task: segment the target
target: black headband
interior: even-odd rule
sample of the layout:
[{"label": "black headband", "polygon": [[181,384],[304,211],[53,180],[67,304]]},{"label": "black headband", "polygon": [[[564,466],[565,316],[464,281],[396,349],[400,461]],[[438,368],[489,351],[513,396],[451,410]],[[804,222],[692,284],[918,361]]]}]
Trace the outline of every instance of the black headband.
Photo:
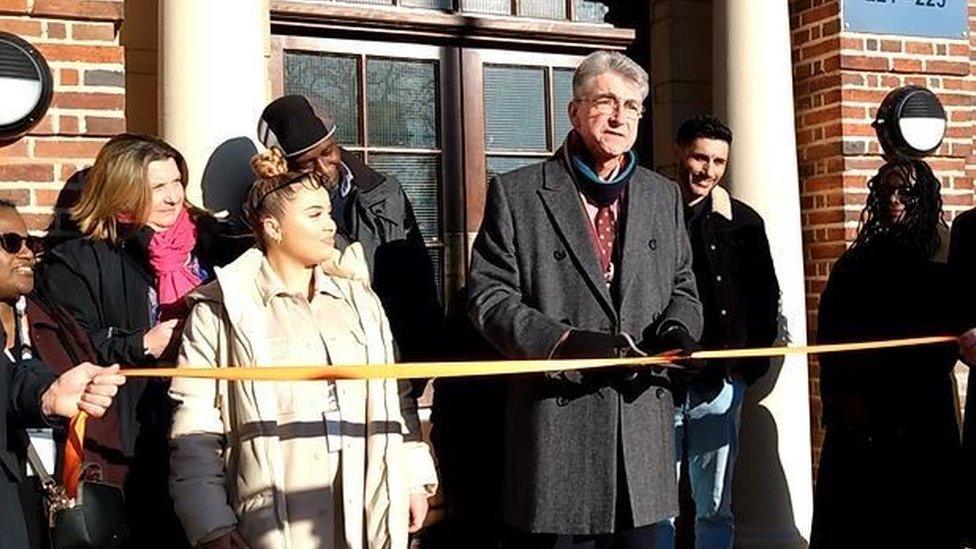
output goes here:
[{"label": "black headband", "polygon": [[312,178],[314,182],[314,176],[310,173],[299,173],[267,191],[259,199],[255,207],[255,212],[259,211],[267,197],[273,193],[290,186],[306,177]]}]

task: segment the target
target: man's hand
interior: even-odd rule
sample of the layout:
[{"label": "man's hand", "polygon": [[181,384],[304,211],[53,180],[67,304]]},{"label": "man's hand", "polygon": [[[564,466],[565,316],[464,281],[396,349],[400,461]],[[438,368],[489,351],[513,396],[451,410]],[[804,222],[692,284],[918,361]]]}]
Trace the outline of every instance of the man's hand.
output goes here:
[{"label": "man's hand", "polygon": [[416,533],[422,528],[429,508],[428,498],[426,494],[411,494],[409,497],[409,515],[410,513],[408,533]]},{"label": "man's hand", "polygon": [[959,341],[960,353],[964,362],[971,367],[976,367],[976,328],[972,328],[960,336]]},{"label": "man's hand", "polygon": [[573,359],[582,358],[610,358],[618,356],[618,350],[629,347],[628,342],[620,335],[591,331],[574,329],[569,331],[565,338],[554,351],[553,358]]},{"label": "man's hand", "polygon": [[119,365],[114,365],[104,368],[85,362],[65,372],[54,381],[42,395],[42,410],[45,416],[60,416],[68,418],[74,417],[79,411],[83,411],[94,417],[100,417],[104,415],[118,391],[118,387],[125,383],[125,377],[119,374]]},{"label": "man's hand", "polygon": [[[650,346],[643,348],[648,354],[653,355],[664,353],[677,353],[683,356],[688,356],[702,349],[698,342],[688,332],[681,324],[672,324],[652,342]],[[675,362],[696,373],[707,367],[705,361],[694,359],[682,359]]]}]

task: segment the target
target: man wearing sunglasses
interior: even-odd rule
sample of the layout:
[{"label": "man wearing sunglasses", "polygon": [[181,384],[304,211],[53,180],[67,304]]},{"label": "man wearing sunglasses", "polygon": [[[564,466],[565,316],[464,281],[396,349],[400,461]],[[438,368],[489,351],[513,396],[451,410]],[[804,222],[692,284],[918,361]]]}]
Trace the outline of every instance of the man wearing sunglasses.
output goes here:
[{"label": "man wearing sunglasses", "polygon": [[[104,416],[124,379],[119,373],[117,364],[105,369],[85,361],[57,377],[46,364],[31,358],[25,350],[26,343],[23,331],[15,336],[19,327],[17,321],[10,323],[5,322],[0,333],[6,341],[4,352],[0,356],[0,526],[0,549],[19,549],[29,546],[25,514],[18,493],[18,485],[24,477],[23,465],[9,445],[11,440],[17,439],[15,432],[26,428],[51,426],[58,417],[69,418],[83,411],[95,417]],[[10,308],[33,288],[34,253],[28,246],[29,238],[25,224],[12,203],[0,199],[0,301]]]}]

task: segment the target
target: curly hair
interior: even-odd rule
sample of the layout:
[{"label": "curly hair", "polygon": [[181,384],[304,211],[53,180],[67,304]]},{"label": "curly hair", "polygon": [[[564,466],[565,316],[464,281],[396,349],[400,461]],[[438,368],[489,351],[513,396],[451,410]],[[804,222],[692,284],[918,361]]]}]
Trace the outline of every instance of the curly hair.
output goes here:
[{"label": "curly hair", "polygon": [[[857,237],[851,248],[857,248],[883,237],[890,241],[895,242],[927,258],[932,256],[941,244],[938,227],[945,224],[942,213],[941,183],[927,163],[921,160],[900,159],[889,161],[868,181],[869,194],[864,208],[861,213]],[[888,184],[888,178],[898,173],[904,181],[909,182],[913,199],[904,204],[905,208],[904,214],[897,220],[891,220],[887,211],[888,205],[883,188]]]},{"label": "curly hair", "polygon": [[268,217],[281,219],[286,204],[295,197],[301,187],[314,189],[320,186],[314,175],[310,173],[289,171],[287,160],[281,150],[275,147],[253,156],[251,160],[252,169],[258,177],[249,190],[242,206],[244,219],[252,230],[259,245],[264,249],[266,242],[262,221]]}]

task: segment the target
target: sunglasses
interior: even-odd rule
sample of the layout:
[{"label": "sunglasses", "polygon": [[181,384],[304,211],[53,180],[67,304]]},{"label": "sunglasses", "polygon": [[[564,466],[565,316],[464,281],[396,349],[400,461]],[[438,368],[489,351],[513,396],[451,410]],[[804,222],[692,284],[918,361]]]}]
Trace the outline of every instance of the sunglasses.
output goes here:
[{"label": "sunglasses", "polygon": [[41,247],[41,239],[30,235],[26,236],[16,233],[2,233],[0,236],[0,247],[9,254],[16,254],[20,252],[25,245],[30,250],[35,253],[39,252]]},{"label": "sunglasses", "polygon": [[914,186],[908,187],[893,187],[883,186],[876,191],[878,195],[883,201],[893,197],[901,203],[904,204],[908,204],[914,202],[919,196],[918,190]]}]

